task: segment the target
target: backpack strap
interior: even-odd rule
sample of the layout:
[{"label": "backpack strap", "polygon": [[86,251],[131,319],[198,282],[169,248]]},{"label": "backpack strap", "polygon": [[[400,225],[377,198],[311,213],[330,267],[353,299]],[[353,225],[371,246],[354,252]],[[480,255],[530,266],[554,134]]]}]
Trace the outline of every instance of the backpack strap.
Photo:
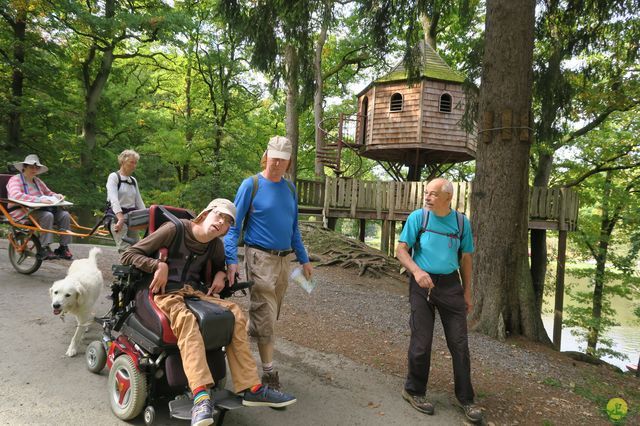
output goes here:
[{"label": "backpack strap", "polygon": [[455,210],[457,218],[458,230],[459,245],[458,252],[458,258],[459,262],[462,256],[462,241],[464,229],[464,213],[458,212],[460,211]]},{"label": "backpack strap", "polygon": [[[118,178],[117,190],[118,192],[120,188],[122,183],[125,182],[123,183],[132,184],[126,179],[122,179],[121,175],[117,172],[115,172]],[[131,179],[133,183],[132,183],[136,189],[137,191],[138,187],[137,182],[134,176],[129,176]]]},{"label": "backpack strap", "polygon": [[414,252],[420,249],[420,239],[423,233],[426,232],[429,219],[430,213],[427,209],[423,207],[421,210],[422,210],[422,219],[421,226],[416,237],[416,240],[413,246],[413,250]]},{"label": "backpack strap", "polygon": [[[252,208],[252,204],[257,192],[259,184],[258,185],[259,178],[259,174],[257,174],[252,176],[252,191],[250,199],[249,207],[245,216],[242,229],[246,229],[250,213]],[[297,202],[296,198],[296,194],[295,187],[292,182],[285,178],[285,180],[291,192],[295,202]]]},{"label": "backpack strap", "polygon": [[245,215],[242,228],[242,233],[246,229],[248,222],[250,214],[251,214],[252,204],[258,189],[258,182],[259,178],[258,174],[252,176],[252,189],[249,206]]},{"label": "backpack strap", "polygon": [[[429,219],[430,212],[426,208],[422,208],[422,223],[417,235],[416,240],[413,247],[414,251],[420,249],[420,239],[423,233],[427,231],[427,227]],[[462,255],[462,249],[461,247],[464,230],[464,213],[454,210],[456,214],[457,223],[458,229],[457,237],[460,242],[458,252],[458,258],[460,259]]]}]

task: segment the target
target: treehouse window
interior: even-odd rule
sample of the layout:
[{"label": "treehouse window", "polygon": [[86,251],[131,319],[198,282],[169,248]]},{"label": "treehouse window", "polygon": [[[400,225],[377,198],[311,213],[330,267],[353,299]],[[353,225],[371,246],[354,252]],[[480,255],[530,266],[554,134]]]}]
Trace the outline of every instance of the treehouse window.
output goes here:
[{"label": "treehouse window", "polygon": [[391,96],[390,105],[390,111],[393,112],[398,112],[402,111],[403,107],[403,98],[401,94],[399,93],[395,93]]},{"label": "treehouse window", "polygon": [[439,111],[442,113],[451,113],[452,109],[452,98],[450,94],[446,93],[443,93],[440,98]]}]

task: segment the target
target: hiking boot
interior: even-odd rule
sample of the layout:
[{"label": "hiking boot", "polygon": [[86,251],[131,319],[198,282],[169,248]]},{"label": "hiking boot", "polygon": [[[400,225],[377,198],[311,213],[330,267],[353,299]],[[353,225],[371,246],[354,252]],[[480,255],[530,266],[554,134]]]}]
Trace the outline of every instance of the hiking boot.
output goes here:
[{"label": "hiking boot", "polygon": [[483,419],[483,412],[481,408],[477,405],[473,403],[468,404],[459,404],[464,413],[466,418],[473,423],[480,423]]},{"label": "hiking boot", "polygon": [[66,260],[71,260],[73,256],[68,247],[69,246],[63,245],[65,246],[61,245],[53,252],[58,256],[58,258]]},{"label": "hiking boot", "polygon": [[59,258],[57,254],[54,252],[47,246],[42,249],[41,256],[42,260],[54,260]]},{"label": "hiking boot", "polygon": [[246,406],[265,406],[275,408],[280,408],[285,407],[294,403],[297,401],[294,396],[272,389],[268,386],[263,384],[256,392],[252,392],[249,388],[245,391],[242,404]]},{"label": "hiking boot", "polygon": [[273,372],[268,372],[263,374],[262,377],[262,384],[269,386],[272,389],[280,391],[281,389],[281,385],[279,380],[279,376],[277,371],[271,371]]},{"label": "hiking boot", "polygon": [[422,395],[410,395],[407,391],[403,389],[402,396],[406,401],[410,403],[412,407],[421,412],[430,415],[434,415],[434,407],[432,403],[427,400],[426,396]]},{"label": "hiking boot", "polygon": [[191,421],[191,426],[205,426],[210,425],[214,423],[213,417],[214,411],[213,407],[213,403],[211,399],[206,399],[193,406],[191,413],[192,416]]}]

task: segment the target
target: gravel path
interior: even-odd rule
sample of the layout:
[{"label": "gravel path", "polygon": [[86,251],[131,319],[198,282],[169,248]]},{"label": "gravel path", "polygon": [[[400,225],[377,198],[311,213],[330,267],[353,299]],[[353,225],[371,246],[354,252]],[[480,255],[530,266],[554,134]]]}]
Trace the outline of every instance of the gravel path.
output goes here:
[{"label": "gravel path", "polygon": [[[486,409],[488,424],[561,424],[565,425],[610,424],[603,414],[603,407],[609,398],[621,396],[628,401],[640,402],[640,392],[634,378],[618,374],[607,368],[578,363],[548,348],[516,338],[501,342],[471,331],[469,338],[472,361],[472,374],[478,402]],[[294,343],[324,352],[341,355],[399,377],[404,377],[406,370],[406,351],[409,339],[408,317],[409,307],[406,283],[390,279],[359,278],[356,272],[334,267],[315,268],[314,276],[317,286],[311,295],[295,284],[289,287],[278,326],[278,336]],[[432,357],[432,368],[429,387],[433,392],[449,394],[450,402],[454,404],[451,362],[439,319],[437,317]],[[108,253],[100,259],[101,270],[105,271],[105,281],[109,283],[111,266],[117,259],[117,255]],[[246,309],[249,297],[236,297],[236,301]],[[637,406],[635,412],[629,423],[640,422]],[[77,248],[75,254],[82,257],[89,248]],[[620,391],[606,397],[612,388]],[[286,363],[286,355],[276,359]],[[599,386],[608,385],[599,394]]]}]

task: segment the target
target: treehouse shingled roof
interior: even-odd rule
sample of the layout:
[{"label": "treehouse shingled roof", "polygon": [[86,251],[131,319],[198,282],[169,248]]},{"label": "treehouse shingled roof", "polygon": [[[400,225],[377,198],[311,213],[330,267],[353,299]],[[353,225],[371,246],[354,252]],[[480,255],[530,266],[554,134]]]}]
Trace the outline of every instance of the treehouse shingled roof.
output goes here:
[{"label": "treehouse shingled roof", "polygon": [[463,88],[464,76],[450,67],[431,46],[422,41],[420,48],[422,62],[420,78],[409,87],[407,73],[403,63],[398,64],[392,71],[368,85],[358,96],[358,125],[356,131],[356,142],[359,146],[360,155],[377,160],[394,162],[419,167],[428,164],[451,163],[470,160],[475,157],[475,135],[467,132],[462,126],[466,103],[465,92]]}]

